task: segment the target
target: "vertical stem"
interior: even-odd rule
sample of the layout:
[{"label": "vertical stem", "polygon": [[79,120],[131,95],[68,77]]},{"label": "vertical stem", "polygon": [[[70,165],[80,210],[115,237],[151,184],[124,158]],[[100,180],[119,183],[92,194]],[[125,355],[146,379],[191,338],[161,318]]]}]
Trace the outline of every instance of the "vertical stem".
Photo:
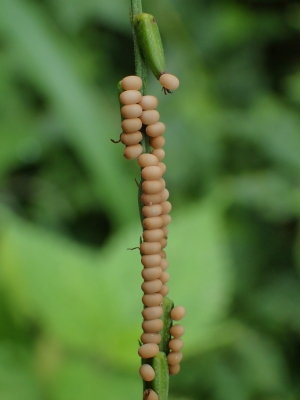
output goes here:
[{"label": "vertical stem", "polygon": [[[159,396],[160,400],[168,400],[169,380],[168,365],[166,357],[166,348],[168,352],[168,341],[170,340],[169,329],[171,324],[170,311],[173,307],[173,302],[166,298],[164,300],[164,314],[162,317],[165,327],[163,330],[163,336],[159,354],[151,359],[147,359],[147,363],[151,363],[156,373],[156,378],[151,382],[143,382],[143,399],[145,399],[144,394],[144,390],[148,388],[154,389]],[[142,12],[142,0],[131,0],[130,18],[134,43],[135,71],[136,75],[142,79],[143,85],[141,89],[142,96],[147,94],[147,65],[139,47],[135,30],[134,21],[134,16]],[[141,131],[143,136],[141,142],[143,149],[143,153],[150,153],[151,149],[148,136],[145,131],[145,127],[143,124]],[[141,201],[143,179],[141,178],[138,193],[138,199],[140,218],[142,223],[144,218],[142,211],[143,205]],[[142,360],[143,363],[146,360]]]}]

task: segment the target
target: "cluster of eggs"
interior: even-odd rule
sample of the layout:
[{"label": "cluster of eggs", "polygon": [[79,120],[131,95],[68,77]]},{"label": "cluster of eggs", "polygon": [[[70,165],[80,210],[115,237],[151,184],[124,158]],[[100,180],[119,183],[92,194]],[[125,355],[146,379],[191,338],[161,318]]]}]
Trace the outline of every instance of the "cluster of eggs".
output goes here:
[{"label": "cluster of eggs", "polygon": [[[122,125],[123,132],[120,138],[121,142],[125,144],[124,155],[127,159],[138,158],[138,163],[141,168],[141,201],[144,205],[142,209],[143,221],[143,241],[140,246],[141,260],[143,265],[142,276],[144,280],[142,284],[144,309],[142,313],[144,320],[142,324],[143,332],[141,339],[142,344],[137,352],[144,361],[140,369],[140,374],[145,381],[152,381],[155,376],[155,372],[151,365],[145,362],[153,357],[159,352],[159,344],[161,340],[160,332],[163,327],[163,310],[162,306],[163,297],[167,295],[169,290],[167,284],[170,275],[166,271],[168,267],[168,263],[164,249],[167,245],[168,225],[171,221],[169,213],[173,207],[168,200],[169,194],[163,176],[166,170],[166,166],[162,161],[165,155],[163,148],[165,141],[163,134],[165,130],[165,125],[159,121],[160,114],[155,110],[158,104],[157,97],[148,95],[142,96],[139,90],[142,86],[142,80],[136,76],[128,76],[121,81],[121,85],[124,91],[120,95],[120,101],[122,105],[121,112],[123,118]],[[172,326],[170,330],[171,339],[169,343],[169,352],[167,356],[169,373],[173,375],[179,373],[182,355],[180,351],[183,345],[181,337],[184,333],[182,325],[177,324]],[[178,78],[168,74],[163,74],[161,83],[164,88],[175,90],[179,84]],[[143,149],[140,143],[142,139],[141,127],[148,136],[150,145],[153,149],[151,153],[143,153]],[[173,308],[170,315],[172,320],[178,321],[184,317],[185,311],[183,307],[178,306]],[[156,393],[152,389],[147,389],[147,399],[154,400],[158,398]]]}]

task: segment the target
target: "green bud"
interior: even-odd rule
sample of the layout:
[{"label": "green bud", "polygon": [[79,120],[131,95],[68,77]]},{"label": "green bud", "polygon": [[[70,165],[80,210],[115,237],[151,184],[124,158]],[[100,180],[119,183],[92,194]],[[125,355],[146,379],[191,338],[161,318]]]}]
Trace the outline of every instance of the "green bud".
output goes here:
[{"label": "green bud", "polygon": [[165,58],[164,53],[163,47],[159,30],[157,23],[154,17],[150,14],[144,13],[139,13],[134,18],[134,25],[138,42],[142,53],[144,58],[149,66],[154,75],[158,80],[162,74],[166,72]]}]

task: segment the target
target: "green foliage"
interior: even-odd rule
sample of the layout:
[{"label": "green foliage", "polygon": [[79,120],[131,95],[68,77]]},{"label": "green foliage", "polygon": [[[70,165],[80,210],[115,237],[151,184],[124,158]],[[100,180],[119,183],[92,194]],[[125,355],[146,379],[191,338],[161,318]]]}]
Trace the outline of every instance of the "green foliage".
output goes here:
[{"label": "green foliage", "polygon": [[[137,352],[142,320],[140,261],[138,251],[126,251],[128,247],[138,246],[141,232],[137,207],[137,189],[134,180],[140,174],[136,163],[123,160],[121,145],[113,145],[109,139],[117,139],[120,133],[120,120],[116,84],[124,76],[134,73],[133,43],[127,2],[51,0],[37,1],[1,0],[0,5],[0,322],[0,398],[4,400],[34,400],[125,399],[142,397],[142,387],[138,371],[140,361]],[[299,24],[300,9],[297,3],[286,1],[194,1],[143,0],[143,10],[155,15],[160,27],[169,72],[179,77],[181,85],[177,92],[165,97],[155,79],[149,76],[149,93],[158,96],[161,117],[166,126],[166,179],[173,208],[167,252],[170,265],[170,298],[186,307],[184,356],[180,375],[170,378],[170,400],[297,400],[300,396],[298,359],[300,344],[299,219],[300,133]]]}]

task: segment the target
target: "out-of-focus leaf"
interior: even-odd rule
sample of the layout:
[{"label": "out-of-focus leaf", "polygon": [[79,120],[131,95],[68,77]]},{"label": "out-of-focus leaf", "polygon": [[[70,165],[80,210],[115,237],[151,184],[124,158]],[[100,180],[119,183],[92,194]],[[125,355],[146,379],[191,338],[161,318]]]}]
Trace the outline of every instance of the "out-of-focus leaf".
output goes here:
[{"label": "out-of-focus leaf", "polygon": [[[113,125],[112,121],[119,121],[117,100],[115,110],[108,108],[105,100],[100,93],[96,94],[84,81],[80,75],[72,49],[62,36],[54,27],[41,9],[29,3],[25,4],[14,0],[5,0],[0,3],[0,29],[9,39],[20,63],[28,76],[47,96],[52,106],[60,117],[63,124],[68,138],[89,168],[97,185],[97,189],[101,194],[100,199],[116,218],[120,221],[128,220],[133,214],[132,209],[129,205],[130,197],[130,191],[126,191],[127,183],[123,180],[122,167],[122,156],[111,143],[109,138],[120,129],[117,123]],[[128,213],[118,212],[119,196],[123,192],[122,199],[124,207],[128,209]]]},{"label": "out-of-focus leaf", "polygon": [[41,395],[40,390],[34,377],[34,369],[27,349],[18,347],[8,341],[1,344],[0,349],[0,398],[4,400],[39,400]]}]

